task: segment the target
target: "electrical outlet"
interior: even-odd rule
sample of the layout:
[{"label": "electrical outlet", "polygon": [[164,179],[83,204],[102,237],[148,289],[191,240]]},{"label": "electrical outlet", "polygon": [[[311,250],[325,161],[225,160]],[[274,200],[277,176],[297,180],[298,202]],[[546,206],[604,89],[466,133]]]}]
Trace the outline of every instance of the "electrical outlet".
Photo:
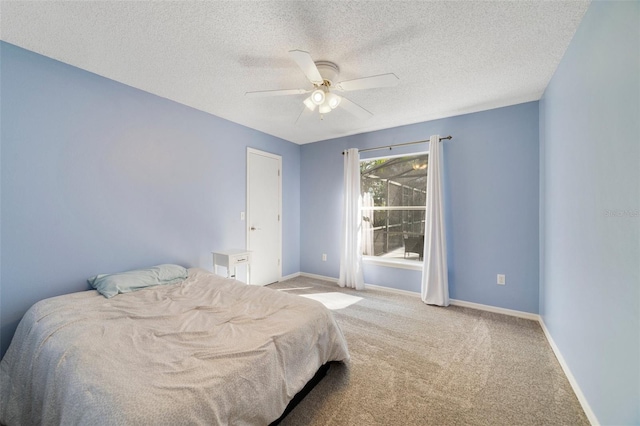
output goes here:
[{"label": "electrical outlet", "polygon": [[245,220],[245,212],[241,212],[240,215],[240,220],[243,221]]},{"label": "electrical outlet", "polygon": [[327,261],[327,254],[322,254],[322,261]]},{"label": "electrical outlet", "polygon": [[506,276],[503,274],[498,274],[497,277],[497,284],[500,285],[505,285],[506,283]]}]

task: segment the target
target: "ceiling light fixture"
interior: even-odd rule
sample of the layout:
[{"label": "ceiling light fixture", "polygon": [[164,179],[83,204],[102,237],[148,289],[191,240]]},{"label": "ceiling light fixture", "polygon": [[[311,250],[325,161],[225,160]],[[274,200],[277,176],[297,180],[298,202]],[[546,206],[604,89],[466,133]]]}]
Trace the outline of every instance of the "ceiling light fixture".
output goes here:
[{"label": "ceiling light fixture", "polygon": [[331,112],[332,110],[330,106],[328,101],[326,101],[321,105],[319,107],[319,113],[321,114],[325,114]]},{"label": "ceiling light fixture", "polygon": [[342,99],[341,97],[333,93],[329,92],[328,88],[319,88],[312,92],[311,96],[310,96],[303,101],[305,105],[309,110],[314,111],[317,105],[320,114],[325,114],[330,112],[337,107],[338,107]]},{"label": "ceiling light fixture", "polygon": [[312,101],[312,97],[310,96],[303,101],[303,102],[306,107],[311,111],[314,111],[317,105]]},{"label": "ceiling light fixture", "polygon": [[326,98],[326,102],[330,108],[330,109],[334,109],[339,105],[341,101],[341,97],[332,93],[327,93]]},{"label": "ceiling light fixture", "polygon": [[311,101],[316,105],[322,105],[325,100],[325,95],[324,91],[320,89],[316,89],[311,95]]}]

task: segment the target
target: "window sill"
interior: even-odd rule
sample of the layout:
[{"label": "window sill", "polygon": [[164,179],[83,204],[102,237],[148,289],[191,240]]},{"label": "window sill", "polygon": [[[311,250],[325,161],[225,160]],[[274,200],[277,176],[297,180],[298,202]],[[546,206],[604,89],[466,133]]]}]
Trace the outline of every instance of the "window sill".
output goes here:
[{"label": "window sill", "polygon": [[372,256],[363,256],[363,262],[366,264],[396,268],[413,270],[417,270],[421,271],[423,268],[423,262],[418,262],[410,260],[398,259],[393,259],[383,258]]}]

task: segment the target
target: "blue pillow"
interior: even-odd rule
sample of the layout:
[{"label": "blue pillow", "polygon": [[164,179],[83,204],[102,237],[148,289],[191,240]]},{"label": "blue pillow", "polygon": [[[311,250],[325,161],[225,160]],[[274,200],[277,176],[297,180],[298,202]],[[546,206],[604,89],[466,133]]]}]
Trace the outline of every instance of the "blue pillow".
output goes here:
[{"label": "blue pillow", "polygon": [[126,293],[136,291],[148,287],[162,285],[174,284],[186,279],[188,274],[186,269],[182,266],[171,264],[163,264],[146,269],[142,269],[113,274],[100,274],[88,279],[88,283],[95,289],[107,298],[110,298],[120,293]]}]

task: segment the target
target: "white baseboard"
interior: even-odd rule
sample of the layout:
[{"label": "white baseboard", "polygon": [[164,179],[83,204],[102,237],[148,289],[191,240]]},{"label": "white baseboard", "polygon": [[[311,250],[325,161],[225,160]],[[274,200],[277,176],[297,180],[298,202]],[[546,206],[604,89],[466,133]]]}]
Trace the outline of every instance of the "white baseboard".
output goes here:
[{"label": "white baseboard", "polygon": [[284,276],[283,275],[280,279],[280,281],[284,281],[295,278],[301,275],[300,271],[295,273]]},{"label": "white baseboard", "polygon": [[455,299],[450,299],[450,304],[457,306],[464,307],[506,315],[527,319],[537,321],[539,321],[539,315],[537,314],[522,311],[514,310],[498,307],[471,302],[464,301]]},{"label": "white baseboard", "polygon": [[370,284],[365,284],[365,288],[370,288],[372,289],[384,291],[392,293],[401,294],[414,297],[421,297],[421,293],[405,290],[388,287]]},{"label": "white baseboard", "polygon": [[[537,321],[539,320],[539,315],[531,313],[492,306],[471,302],[454,299],[450,299],[450,304],[452,305],[496,313],[522,318]],[[417,297],[421,297],[421,293],[405,290],[369,284],[365,284],[365,287],[385,291]]]},{"label": "white baseboard", "polygon": [[337,283],[338,279],[339,278],[334,278],[326,276],[309,273],[303,272],[302,271],[299,275],[305,277],[318,279],[326,281],[335,282]]},{"label": "white baseboard", "polygon": [[[536,321],[540,324],[541,328],[570,384],[590,423],[594,426],[601,426],[565,360],[550,334],[541,316],[537,314],[503,308],[471,302],[454,299],[450,299],[451,305],[459,306],[517,317]],[[370,284],[365,284],[365,287],[415,297],[420,297],[421,293]],[[314,274],[301,272],[302,273],[291,275],[308,277],[337,283],[337,278]]]},{"label": "white baseboard", "polygon": [[583,393],[558,347],[557,347],[541,316],[539,319],[539,323],[543,331],[545,336],[553,351],[571,386],[589,421],[594,426],[599,426],[600,424],[596,416]]}]

